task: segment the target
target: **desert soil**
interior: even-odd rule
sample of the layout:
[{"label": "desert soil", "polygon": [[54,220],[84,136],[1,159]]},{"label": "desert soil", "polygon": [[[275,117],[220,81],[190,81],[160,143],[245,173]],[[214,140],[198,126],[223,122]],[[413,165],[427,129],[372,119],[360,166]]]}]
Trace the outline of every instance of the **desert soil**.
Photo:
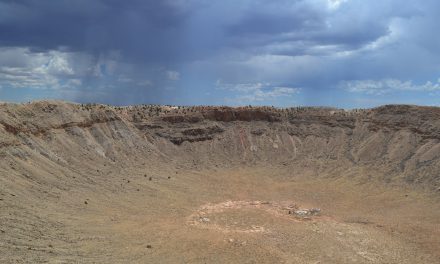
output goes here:
[{"label": "desert soil", "polygon": [[[0,259],[2,263],[229,263],[438,263],[440,259],[440,207],[437,199],[425,194],[399,188],[382,188],[376,185],[354,184],[350,181],[325,179],[310,180],[277,168],[246,168],[216,171],[181,171],[177,174],[155,174],[151,181],[143,175],[147,168],[133,168],[116,173],[109,170],[105,180],[120,184],[104,187],[105,182],[68,191],[53,199],[49,193],[39,201],[31,202],[6,190],[2,190],[1,212]],[[303,219],[287,213],[292,205],[301,208],[321,208],[320,214]]]}]

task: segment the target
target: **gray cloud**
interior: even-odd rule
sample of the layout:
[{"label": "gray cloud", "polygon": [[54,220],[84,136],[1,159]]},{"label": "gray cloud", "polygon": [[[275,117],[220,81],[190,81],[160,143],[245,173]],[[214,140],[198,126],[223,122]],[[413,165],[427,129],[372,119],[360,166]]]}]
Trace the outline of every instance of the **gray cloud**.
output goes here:
[{"label": "gray cloud", "polygon": [[28,47],[36,51],[45,51],[63,48],[72,51],[86,51],[92,53],[101,53],[116,50],[120,50],[131,60],[138,58],[165,59],[167,54],[173,56],[174,45],[180,36],[178,28],[187,15],[187,11],[173,4],[169,1],[151,1],[131,0],[127,1],[97,0],[90,1],[86,0],[70,1],[66,0],[46,1],[18,0],[20,1],[1,1],[0,18],[0,35],[5,36],[0,39],[0,46],[13,46]]},{"label": "gray cloud", "polygon": [[386,79],[382,80],[368,80],[346,81],[340,82],[340,86],[350,92],[365,93],[367,94],[382,95],[396,90],[401,91],[412,91],[431,92],[440,91],[440,78],[434,83],[429,81],[423,84],[414,84],[413,81],[404,81],[393,79]]},{"label": "gray cloud", "polygon": [[227,97],[226,101],[235,105],[241,105],[265,103],[272,103],[282,97],[288,97],[293,98],[293,96],[299,93],[301,89],[297,88],[283,86],[279,86],[269,83],[243,83],[237,84],[223,83],[220,79],[216,83],[217,88],[220,89],[232,92],[234,92],[232,97]]},{"label": "gray cloud", "polygon": [[[0,86],[5,87],[49,89],[64,90],[71,100],[84,101],[96,100],[120,104],[151,102],[164,103],[172,102],[186,103],[177,99],[180,95],[193,93],[198,102],[216,102],[214,98],[198,96],[219,88],[213,83],[219,78],[234,88],[244,84],[271,84],[264,88],[249,91],[250,95],[238,89],[223,89],[220,96],[258,101],[263,97],[276,99],[305,93],[303,104],[322,103],[334,103],[334,101],[320,101],[319,94],[373,94],[380,90],[389,93],[398,90],[391,87],[403,87],[407,80],[412,80],[411,87],[420,87],[440,77],[440,36],[436,32],[440,19],[436,13],[440,8],[440,2],[432,0],[420,1],[411,0],[403,2],[395,0],[372,1],[356,0],[284,0],[276,1],[254,0],[233,1],[183,0],[145,1],[89,0],[67,1],[0,0]],[[276,87],[301,87],[300,92],[296,90],[276,89]],[[413,93],[424,89],[412,89]]]}]

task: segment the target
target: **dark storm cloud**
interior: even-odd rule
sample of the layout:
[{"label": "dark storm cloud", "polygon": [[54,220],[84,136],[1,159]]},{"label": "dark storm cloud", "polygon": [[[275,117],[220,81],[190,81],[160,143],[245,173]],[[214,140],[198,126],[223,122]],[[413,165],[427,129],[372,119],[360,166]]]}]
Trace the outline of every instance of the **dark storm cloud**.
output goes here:
[{"label": "dark storm cloud", "polygon": [[263,5],[257,5],[254,7],[249,8],[249,12],[245,13],[243,17],[235,24],[229,27],[229,32],[233,35],[258,35],[256,34],[265,35],[271,35],[290,32],[307,30],[307,31],[319,29],[325,25],[324,18],[322,12],[309,6],[298,6],[292,3],[287,10],[283,5],[275,6],[278,8],[271,8],[269,9]]},{"label": "dark storm cloud", "polygon": [[[130,60],[168,61],[169,62],[199,58],[229,47],[241,49],[243,52],[262,51],[278,54],[294,54],[307,53],[303,46],[320,45],[338,45],[342,49],[354,49],[388,34],[389,20],[397,16],[409,16],[416,11],[410,12],[408,7],[402,8],[387,4],[366,4],[361,1],[354,1],[336,12],[330,12],[325,1],[223,1],[215,2],[190,0],[186,1],[153,1],[131,0],[127,1],[107,0],[83,0],[71,1],[67,0],[47,1],[24,0],[10,1],[0,1],[0,46],[19,46],[41,51],[64,48],[69,50],[96,53],[117,50]],[[270,51],[267,46],[274,43],[284,44],[285,49]],[[197,16],[204,19],[197,20]],[[188,41],[189,36],[194,39]]]},{"label": "dark storm cloud", "polygon": [[[388,94],[393,90],[390,84],[400,87],[398,91],[435,91],[440,70],[440,37],[438,33],[440,2],[432,0],[418,1],[379,0],[375,1],[355,0],[224,0],[220,1],[200,0],[74,0],[0,0],[0,87],[51,87],[63,92],[67,99],[82,101],[91,100],[127,104],[151,100],[161,103],[215,102],[220,103],[235,101],[234,94],[241,100],[255,98],[260,102],[269,95],[275,105],[281,91],[302,91],[282,94],[285,105],[291,97],[306,93],[307,103],[324,91],[334,95],[345,91],[355,94],[380,94],[380,89],[386,89]],[[236,88],[245,85],[269,84],[254,92],[254,96],[244,96],[242,90]],[[219,89],[215,84],[219,80],[231,89]],[[219,102],[214,98],[227,98]]]},{"label": "dark storm cloud", "polygon": [[77,0],[73,1],[65,0],[49,1],[21,0],[17,1],[0,1],[0,45],[16,47],[16,46],[27,47],[37,51],[52,50],[62,48],[75,51],[104,52],[110,50],[121,50],[128,56],[135,58],[139,56],[148,57],[163,56],[167,54],[159,51],[167,50],[167,53],[172,52],[173,46],[179,36],[178,28],[187,15],[185,10],[175,5],[170,1],[151,1],[131,0],[127,1],[105,0]]},{"label": "dark storm cloud", "polygon": [[348,50],[357,49],[390,33],[389,26],[392,20],[399,17],[409,18],[421,14],[417,6],[410,2],[400,6],[396,6],[395,1],[374,2],[351,0],[336,10],[329,10],[324,1],[279,1],[268,3],[268,1],[256,1],[251,3],[241,18],[227,28],[227,37],[231,38],[233,44],[242,48],[259,47],[258,52],[267,45],[275,43],[280,44],[285,44],[287,50],[264,50],[269,53],[288,55],[305,55],[311,50],[306,47],[314,46],[333,45],[337,46],[342,50]]},{"label": "dark storm cloud", "polygon": [[[364,4],[353,5],[341,15],[331,14],[323,1],[319,4],[309,1],[226,1],[218,2],[196,1],[153,1],[131,0],[127,1],[107,0],[84,0],[72,1],[64,0],[52,1],[19,0],[17,1],[1,1],[0,18],[0,45],[28,47],[40,51],[64,48],[75,51],[86,51],[94,53],[100,53],[112,50],[120,50],[129,60],[169,61],[183,59],[200,58],[200,54],[205,55],[230,47],[259,52],[270,43],[287,43],[294,52],[308,52],[300,45],[339,45],[343,48],[356,48],[387,34],[390,11],[383,5],[378,9],[374,9]],[[368,13],[363,15],[358,16],[359,11]],[[193,38],[188,45],[188,35]],[[204,21],[196,19],[202,15]],[[284,53],[278,50],[273,53]]]}]

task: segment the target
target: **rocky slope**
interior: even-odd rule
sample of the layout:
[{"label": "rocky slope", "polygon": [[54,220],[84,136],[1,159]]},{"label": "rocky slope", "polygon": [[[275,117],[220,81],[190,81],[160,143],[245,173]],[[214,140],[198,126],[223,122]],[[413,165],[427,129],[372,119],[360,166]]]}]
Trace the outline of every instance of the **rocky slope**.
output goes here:
[{"label": "rocky slope", "polygon": [[440,108],[399,105],[392,105],[366,110],[347,111],[328,108],[302,108],[280,109],[261,107],[230,108],[226,107],[186,107],[144,106],[114,107],[102,105],[83,105],[60,102],[37,102],[28,104],[4,104],[0,106],[0,154],[2,158],[2,169],[7,169],[7,161],[13,162],[37,153],[41,158],[60,165],[70,164],[85,157],[102,162],[115,162],[128,156],[145,157],[146,162],[163,162],[181,166],[204,168],[259,164],[281,164],[316,175],[339,175],[397,183],[415,184],[434,190],[440,187]]}]

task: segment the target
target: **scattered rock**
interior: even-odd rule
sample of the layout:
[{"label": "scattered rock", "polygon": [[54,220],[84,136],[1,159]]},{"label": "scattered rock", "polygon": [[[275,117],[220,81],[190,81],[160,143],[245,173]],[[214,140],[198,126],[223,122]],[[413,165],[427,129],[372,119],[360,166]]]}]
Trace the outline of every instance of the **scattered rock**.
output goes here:
[{"label": "scattered rock", "polygon": [[88,201],[84,201],[84,204],[88,204]]},{"label": "scattered rock", "polygon": [[251,134],[259,136],[263,135],[266,131],[263,129],[254,129],[256,130],[252,130],[251,133]]},{"label": "scattered rock", "polygon": [[313,208],[309,210],[309,213],[312,215],[318,215],[321,211],[321,209],[319,208]]},{"label": "scattered rock", "polygon": [[204,223],[209,222],[210,222],[210,219],[206,217],[200,217],[199,221],[202,222],[206,222]]},{"label": "scattered rock", "polygon": [[171,179],[171,177],[169,176],[166,178]]},{"label": "scattered rock", "polygon": [[146,248],[151,249],[153,247],[151,245],[147,245]]},{"label": "scattered rock", "polygon": [[149,177],[149,181],[152,181],[152,177]]},{"label": "scattered rock", "polygon": [[264,227],[261,226],[251,225],[251,228],[254,230],[264,230]]}]

